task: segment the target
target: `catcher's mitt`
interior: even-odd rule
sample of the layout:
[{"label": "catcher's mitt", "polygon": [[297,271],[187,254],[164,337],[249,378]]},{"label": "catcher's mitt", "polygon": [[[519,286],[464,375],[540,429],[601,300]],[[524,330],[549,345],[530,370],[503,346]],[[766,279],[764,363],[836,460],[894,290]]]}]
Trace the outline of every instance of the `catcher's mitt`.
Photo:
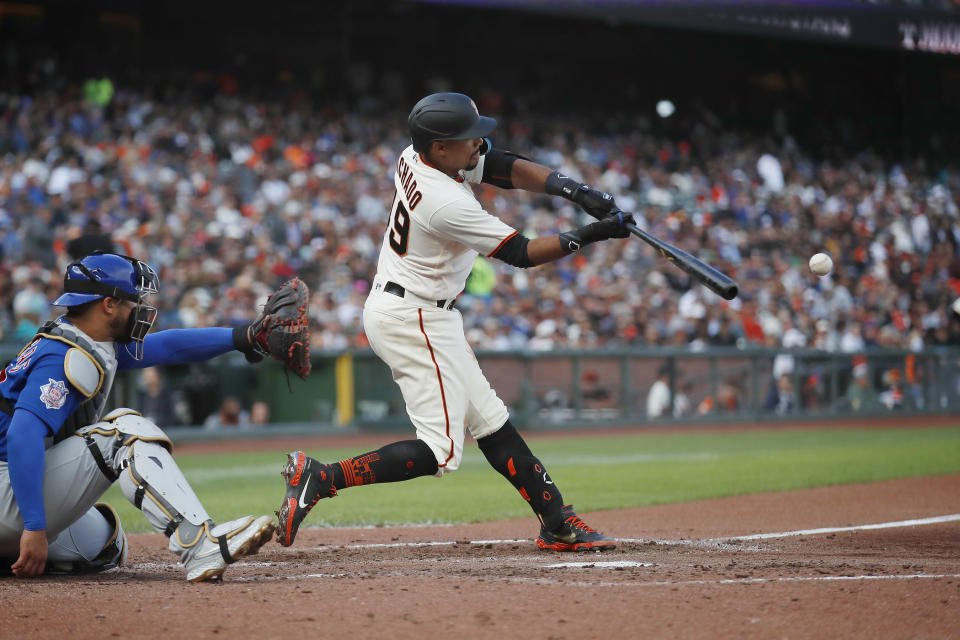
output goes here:
[{"label": "catcher's mitt", "polygon": [[303,281],[296,277],[285,283],[270,296],[264,306],[261,316],[248,328],[247,337],[253,351],[264,356],[268,355],[282,362],[304,380],[312,370],[309,352],[310,326],[308,313],[309,297],[309,289]]}]

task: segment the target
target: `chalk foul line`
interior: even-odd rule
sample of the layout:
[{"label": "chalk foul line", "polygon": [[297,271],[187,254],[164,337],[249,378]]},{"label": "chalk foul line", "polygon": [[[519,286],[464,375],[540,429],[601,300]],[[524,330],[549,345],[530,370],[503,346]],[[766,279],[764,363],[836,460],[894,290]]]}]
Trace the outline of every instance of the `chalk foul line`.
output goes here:
[{"label": "chalk foul line", "polygon": [[[850,576],[813,576],[809,577],[795,576],[791,577],[672,581],[651,581],[647,582],[635,581],[616,582],[557,579],[546,578],[500,577],[496,579],[508,582],[575,587],[604,587],[627,588],[693,586],[702,585],[720,585],[774,583],[895,580],[952,579],[960,578],[960,574],[926,574],[880,575],[867,574]],[[232,576],[226,579],[230,582],[251,582],[256,583],[289,580],[324,579],[358,577],[354,574],[342,573],[308,573],[286,576]],[[586,563],[588,567],[600,563]]]},{"label": "chalk foul line", "polygon": [[[855,531],[859,531],[918,526],[960,521],[960,513],[925,518],[861,525],[838,527],[829,527],[781,532],[755,534],[693,540],[688,539],[674,540],[665,540],[634,538],[617,538],[617,541],[627,543],[648,543],[703,546],[712,545],[721,545],[739,541],[748,541]],[[361,549],[394,548],[469,545],[492,545],[530,543],[532,539],[491,539],[485,540],[451,541],[423,541],[380,543],[364,543],[323,545],[297,549],[284,549],[288,552],[315,551],[331,551],[339,549]]]},{"label": "chalk foul line", "polygon": [[[699,544],[720,543],[727,543],[735,541],[748,541],[823,534],[917,526],[960,521],[960,513],[941,516],[881,523],[839,527],[828,527],[781,532],[722,537],[695,541]],[[619,538],[623,542],[649,542],[651,540]],[[689,544],[694,541],[663,541],[664,543],[683,544]]]},{"label": "chalk foul line", "polygon": [[[595,586],[636,587],[726,584],[741,584],[832,581],[924,579],[960,578],[960,574],[925,574],[879,575],[868,574],[852,576],[796,576],[772,578],[745,578],[708,580],[629,582],[609,582],[556,580],[549,578],[503,578],[509,581],[531,582],[575,586]],[[757,540],[903,527],[909,527],[960,521],[960,513],[925,518],[842,527],[828,527],[697,540],[663,540],[618,538],[618,542],[694,545],[698,546],[717,545],[725,546],[732,542]],[[283,553],[310,551],[334,551],[340,549],[365,549],[470,545],[486,546],[507,544],[530,543],[531,539],[489,539],[462,541],[430,541],[327,545],[295,549],[282,548],[276,551]],[[652,567],[652,563],[623,560],[619,561],[595,561],[565,562],[541,565],[545,568],[564,569],[585,568],[597,568],[606,569],[632,567]],[[351,575],[346,573],[310,573],[287,576],[243,576],[231,577],[231,581],[254,582],[281,580],[345,578]],[[122,567],[128,570],[152,570],[178,567],[178,563],[154,562],[143,562]],[[259,567],[279,567],[298,564],[294,562],[243,560],[236,566]]]},{"label": "chalk foul line", "polygon": [[537,584],[582,587],[608,587],[625,588],[694,586],[699,585],[719,585],[802,582],[872,581],[877,580],[892,580],[953,579],[960,578],[960,574],[910,574],[896,575],[886,574],[882,575],[866,574],[864,575],[829,576],[794,576],[771,578],[746,578],[707,580],[649,581],[631,581],[615,582],[582,580],[578,581],[544,578],[505,577],[500,579],[507,581]]}]

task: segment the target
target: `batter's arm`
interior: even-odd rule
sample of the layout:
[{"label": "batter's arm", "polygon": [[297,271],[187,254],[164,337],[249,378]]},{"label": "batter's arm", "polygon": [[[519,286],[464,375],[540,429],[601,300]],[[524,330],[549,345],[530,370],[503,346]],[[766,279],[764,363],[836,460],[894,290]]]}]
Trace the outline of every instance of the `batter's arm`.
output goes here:
[{"label": "batter's arm", "polygon": [[546,183],[548,176],[553,172],[550,168],[522,158],[517,158],[512,167],[511,178],[514,185],[517,188],[536,193],[546,193]]},{"label": "batter's arm", "polygon": [[537,266],[558,260],[568,254],[561,242],[559,236],[543,236],[531,240],[527,245],[527,252],[532,265]]},{"label": "batter's arm", "polygon": [[556,171],[513,153],[497,149],[493,149],[485,156],[482,181],[503,188],[517,188],[536,193],[544,193],[563,197],[579,205],[593,217],[601,220],[615,214],[618,210],[613,197],[606,193],[592,188]]},{"label": "batter's arm", "polygon": [[557,260],[594,242],[615,238],[626,238],[629,234],[626,224],[635,224],[632,215],[622,213],[617,216],[610,217],[587,225],[578,229],[565,232],[557,236],[545,236],[530,240],[517,233],[506,240],[491,256],[514,266],[523,268],[540,265]]},{"label": "batter's arm", "polygon": [[483,175],[482,182],[507,189],[517,188],[536,193],[546,193],[546,181],[551,172],[548,167],[541,165],[515,153],[496,148],[489,151],[484,157]]}]

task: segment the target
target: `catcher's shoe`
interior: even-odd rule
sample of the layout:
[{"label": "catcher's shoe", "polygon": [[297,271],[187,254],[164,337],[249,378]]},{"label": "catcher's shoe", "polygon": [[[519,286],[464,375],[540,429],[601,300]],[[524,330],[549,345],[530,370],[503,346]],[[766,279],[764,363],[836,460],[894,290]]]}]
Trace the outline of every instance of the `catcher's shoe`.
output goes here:
[{"label": "catcher's shoe", "polygon": [[170,537],[169,548],[179,555],[186,568],[188,582],[212,581],[222,577],[227,565],[243,556],[257,553],[260,547],[272,538],[276,528],[273,519],[269,516],[247,516],[215,526],[211,520],[198,526],[183,522]]},{"label": "catcher's shoe", "polygon": [[587,524],[575,513],[572,505],[565,505],[561,508],[564,520],[560,527],[552,531],[548,531],[542,528],[536,543],[541,549],[565,552],[570,551],[602,551],[615,549],[616,543],[615,539],[601,534]]},{"label": "catcher's shoe", "polygon": [[286,479],[286,495],[280,508],[276,513],[279,523],[278,540],[283,547],[292,545],[300,524],[319,499],[337,496],[337,491],[333,484],[333,471],[331,465],[322,463],[305,455],[302,451],[295,451],[288,454],[288,462],[281,474]]}]

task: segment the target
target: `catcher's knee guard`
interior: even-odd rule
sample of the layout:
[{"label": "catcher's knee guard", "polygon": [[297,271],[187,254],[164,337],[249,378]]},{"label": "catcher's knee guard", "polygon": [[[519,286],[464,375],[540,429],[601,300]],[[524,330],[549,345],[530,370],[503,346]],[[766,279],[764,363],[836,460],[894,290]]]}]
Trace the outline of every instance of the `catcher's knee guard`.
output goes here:
[{"label": "catcher's knee guard", "polygon": [[46,572],[53,574],[67,574],[101,572],[120,566],[126,561],[128,550],[127,540],[118,516],[114,509],[105,503],[97,503],[78,520],[58,535],[48,546],[48,560]]},{"label": "catcher's knee guard", "polygon": [[[142,511],[153,527],[169,537],[184,521],[198,528],[211,519],[171,455],[172,443],[161,429],[138,413],[128,409],[119,409],[105,416],[104,421],[82,429],[79,433],[86,439],[95,458],[99,451],[104,459],[101,468],[105,474],[113,473],[125,497]],[[104,454],[103,438],[113,439],[113,449]]]}]

